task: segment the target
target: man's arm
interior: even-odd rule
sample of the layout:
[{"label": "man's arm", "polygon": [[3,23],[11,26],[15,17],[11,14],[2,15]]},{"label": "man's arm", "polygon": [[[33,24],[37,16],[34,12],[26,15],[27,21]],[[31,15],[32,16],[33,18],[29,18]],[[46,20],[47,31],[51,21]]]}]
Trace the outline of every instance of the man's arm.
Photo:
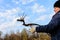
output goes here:
[{"label": "man's arm", "polygon": [[36,27],[36,30],[34,31],[39,32],[49,32],[49,33],[54,31],[60,27],[58,26],[59,18],[57,17],[55,18],[53,18],[49,23],[49,24],[42,26]]}]

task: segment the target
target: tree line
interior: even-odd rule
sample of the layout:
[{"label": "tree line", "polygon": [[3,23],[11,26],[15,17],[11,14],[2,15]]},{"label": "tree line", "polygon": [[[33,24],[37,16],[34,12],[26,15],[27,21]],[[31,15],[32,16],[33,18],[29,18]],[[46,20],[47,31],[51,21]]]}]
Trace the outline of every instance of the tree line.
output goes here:
[{"label": "tree line", "polygon": [[[49,33],[43,33],[43,32],[40,32],[40,33],[33,33],[31,34],[31,33],[28,34],[27,32],[26,29],[23,29],[23,31],[22,32],[20,32],[19,31],[15,33],[13,32],[11,34],[8,34],[7,33],[4,35],[4,37],[2,37],[2,32],[0,31],[0,40],[51,40],[51,37]],[[30,34],[30,35],[29,35]]]}]

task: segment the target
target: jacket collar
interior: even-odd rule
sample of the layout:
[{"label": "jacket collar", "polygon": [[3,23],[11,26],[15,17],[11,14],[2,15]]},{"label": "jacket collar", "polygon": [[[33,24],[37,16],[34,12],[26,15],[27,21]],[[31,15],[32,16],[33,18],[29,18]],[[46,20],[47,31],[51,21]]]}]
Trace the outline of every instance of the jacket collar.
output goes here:
[{"label": "jacket collar", "polygon": [[57,15],[60,11],[59,11],[56,13]]},{"label": "jacket collar", "polygon": [[60,11],[58,11],[55,15],[59,14]]},{"label": "jacket collar", "polygon": [[58,11],[53,17],[58,14],[60,14],[60,11]]}]

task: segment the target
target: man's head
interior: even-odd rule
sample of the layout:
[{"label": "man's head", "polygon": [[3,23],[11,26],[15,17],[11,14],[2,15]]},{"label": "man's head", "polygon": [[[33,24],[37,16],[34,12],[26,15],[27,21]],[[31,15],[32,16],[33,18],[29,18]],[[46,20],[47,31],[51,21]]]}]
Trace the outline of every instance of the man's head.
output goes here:
[{"label": "man's head", "polygon": [[55,13],[59,12],[60,10],[60,1],[56,1],[54,5],[54,9]]}]

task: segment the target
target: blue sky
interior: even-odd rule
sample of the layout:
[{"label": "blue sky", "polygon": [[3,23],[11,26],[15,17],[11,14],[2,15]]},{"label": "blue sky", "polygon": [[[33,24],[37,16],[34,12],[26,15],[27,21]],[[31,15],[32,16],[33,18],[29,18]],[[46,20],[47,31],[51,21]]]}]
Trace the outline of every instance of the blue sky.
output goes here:
[{"label": "blue sky", "polygon": [[23,26],[21,22],[18,22],[15,20],[19,19],[20,16],[24,14],[23,13],[26,15],[27,15],[25,19],[25,22],[28,23],[36,23],[41,25],[45,25],[48,24],[54,14],[53,7],[53,5],[56,0],[0,0],[0,31],[2,31],[4,33],[10,33],[12,31],[16,32],[16,31],[20,30],[18,31],[22,31],[22,29],[27,28],[25,29],[29,30],[29,27],[27,27]]}]

